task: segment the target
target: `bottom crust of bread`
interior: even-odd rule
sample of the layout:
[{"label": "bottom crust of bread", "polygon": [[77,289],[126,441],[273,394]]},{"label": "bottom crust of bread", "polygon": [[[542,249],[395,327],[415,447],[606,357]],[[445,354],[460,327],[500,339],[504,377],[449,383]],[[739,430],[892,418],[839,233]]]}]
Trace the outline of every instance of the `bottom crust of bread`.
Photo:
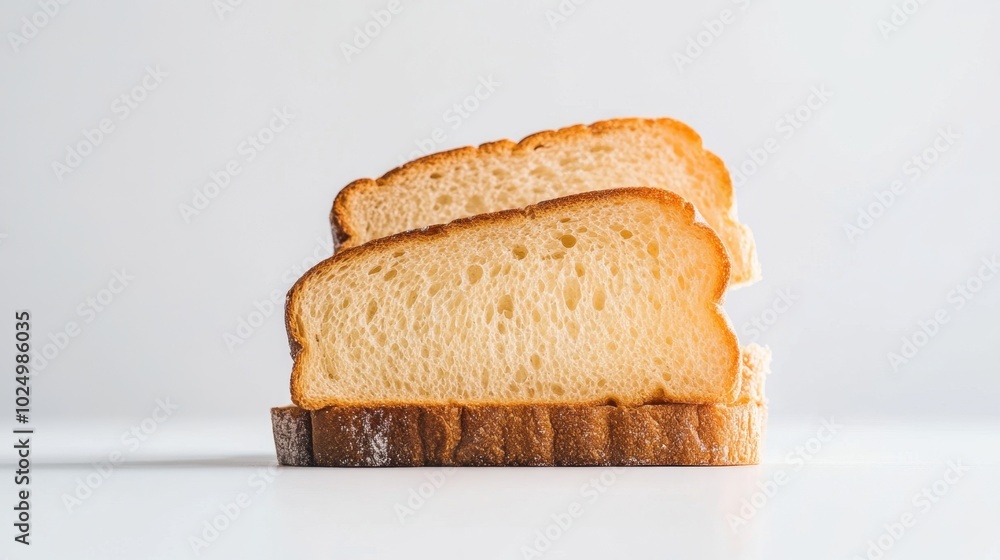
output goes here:
[{"label": "bottom crust of bread", "polygon": [[635,407],[552,405],[481,406],[435,405],[338,406],[311,411],[292,406],[272,408],[271,413],[277,455],[280,465],[338,467],[497,466],[610,466],[741,465],[758,464],[766,420],[766,405],[753,402],[729,405],[652,404]]}]

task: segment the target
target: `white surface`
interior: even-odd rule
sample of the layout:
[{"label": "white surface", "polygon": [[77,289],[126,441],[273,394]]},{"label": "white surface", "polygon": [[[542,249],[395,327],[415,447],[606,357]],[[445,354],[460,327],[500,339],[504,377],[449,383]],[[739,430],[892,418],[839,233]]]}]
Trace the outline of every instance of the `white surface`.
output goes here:
[{"label": "white surface", "polygon": [[[996,426],[840,426],[830,438],[818,419],[794,425],[771,425],[764,465],[753,467],[717,468],[633,468],[617,472],[596,468],[532,469],[273,469],[271,443],[256,426],[230,427],[233,440],[242,441],[245,454],[211,453],[204,444],[189,445],[197,425],[158,434],[160,446],[146,449],[112,472],[70,513],[63,503],[95,470],[91,463],[102,456],[64,456],[64,463],[36,468],[34,556],[19,554],[14,558],[521,558],[557,516],[578,502],[582,512],[543,554],[545,558],[637,557],[775,559],[866,557],[868,542],[909,511],[916,523],[892,543],[884,558],[995,558],[1000,549],[990,528],[1000,520],[1000,432]],[[198,555],[191,541],[242,492],[248,494],[248,506]],[[945,475],[950,461],[970,468],[952,485],[937,484],[945,490],[935,503],[913,498]],[[733,521],[747,500],[760,505],[742,524]],[[411,493],[424,492],[427,498],[407,514]],[[765,501],[760,489],[775,481],[784,481]],[[430,479],[444,480],[432,493]],[[71,432],[49,438],[69,439]]]}]

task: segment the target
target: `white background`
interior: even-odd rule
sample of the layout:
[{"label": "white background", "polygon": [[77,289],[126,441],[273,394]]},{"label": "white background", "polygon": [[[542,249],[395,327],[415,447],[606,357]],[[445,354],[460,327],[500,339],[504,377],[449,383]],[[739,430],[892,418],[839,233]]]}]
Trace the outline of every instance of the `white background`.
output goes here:
[{"label": "white background", "polygon": [[[941,474],[945,459],[963,454],[933,448],[941,442],[996,443],[1000,390],[1000,277],[975,281],[982,259],[1000,258],[1000,193],[996,163],[1000,145],[1000,4],[986,1],[843,1],[584,2],[404,3],[361,51],[345,56],[345,48],[388,2],[246,2],[222,15],[211,2],[68,4],[32,35],[23,21],[43,9],[34,2],[4,2],[0,11],[0,262],[1,334],[13,343],[13,309],[30,309],[35,348],[56,340],[72,321],[80,331],[35,373],[32,414],[38,458],[78,461],[83,474],[165,398],[179,408],[134,458],[216,453],[268,464],[268,407],[287,403],[290,365],[281,314],[278,308],[239,345],[225,341],[272,293],[282,295],[302,270],[330,252],[327,216],[335,192],[355,178],[379,176],[431,141],[435,151],[620,116],[670,116],[690,124],[735,171],[772,137],[779,149],[736,187],[741,218],[755,233],[765,280],[729,294],[726,308],[743,342],[758,341],[774,349],[773,373],[768,382],[772,427],[789,426],[769,442],[769,465],[742,477],[765,480],[792,448],[813,434],[822,417],[864,426],[892,424],[907,433],[862,431],[813,465],[929,461],[925,478],[902,467],[863,472],[819,469],[812,486],[786,498],[768,531],[786,531],[799,510],[848,492],[838,520],[882,500],[871,491],[899,481],[903,498]],[[120,485],[93,500],[121,500],[93,510],[93,531],[106,526],[100,514],[123,515],[141,504],[135,495],[167,480],[185,496],[200,484],[228,499],[229,489],[167,471],[125,471]],[[902,498],[829,542],[840,558],[859,552],[908,502]],[[422,478],[388,481],[346,474],[359,484],[395,484],[376,520],[342,509],[334,521],[393,528],[392,503]],[[480,544],[511,542],[493,528],[524,523],[528,535],[564,502],[555,499],[524,521],[514,508],[482,521]],[[80,473],[55,469],[40,508],[52,507],[49,530],[69,531],[82,517],[63,517],[62,497]],[[432,536],[471,506],[457,497],[516,480],[465,474],[465,490],[453,489]],[[201,212],[185,219],[181,208],[234,158],[243,169]],[[995,522],[1000,515],[975,497],[997,489],[996,457],[990,456],[980,485],[948,508],[958,517],[970,507]],[[957,517],[903,543],[916,553],[958,539],[984,555],[991,544],[956,537]],[[52,168],[104,118],[115,127],[74,170],[61,174]],[[252,162],[238,148],[283,108],[295,117]],[[110,544],[76,525],[86,555],[152,556],[158,545]],[[947,319],[908,362],[895,369],[888,358],[941,309]],[[79,309],[123,269],[133,278],[105,309],[92,315]],[[845,231],[898,179],[904,190],[857,236]],[[812,540],[774,542],[755,533],[756,551],[802,558]],[[942,129],[958,136],[917,178],[910,161],[931,146]],[[149,67],[166,74],[124,118],[119,99],[141,84]],[[499,84],[459,125],[447,110],[474,94],[482,79]],[[619,488],[623,516],[651,493],[639,483]],[[980,291],[960,308],[952,289],[968,282]],[[653,518],[660,527],[691,517],[682,507]],[[547,554],[596,550],[568,538]],[[807,118],[789,135],[781,120],[798,109]],[[295,497],[325,475],[303,474],[305,487],[289,484]],[[295,524],[256,513],[292,537]],[[680,531],[678,551],[696,551],[688,531]],[[825,102],[801,108],[819,88],[831,93]],[[667,481],[686,501],[698,498],[674,478]],[[592,520],[597,536],[623,529]],[[13,399],[4,397],[0,412],[9,424]],[[868,454],[857,449],[880,448],[892,440],[892,452]],[[12,363],[10,344],[1,344],[3,363]],[[757,334],[748,325],[755,319],[769,324]],[[198,504],[206,513],[216,506],[211,497]],[[786,293],[792,306],[773,304]],[[717,488],[712,478],[694,485]],[[59,534],[38,535],[51,544]]]}]

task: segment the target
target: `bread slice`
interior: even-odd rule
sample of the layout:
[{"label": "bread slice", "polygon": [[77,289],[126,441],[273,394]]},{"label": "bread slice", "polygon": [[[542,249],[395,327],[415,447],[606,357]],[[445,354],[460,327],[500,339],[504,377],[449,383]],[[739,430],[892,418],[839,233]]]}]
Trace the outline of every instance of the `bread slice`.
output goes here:
[{"label": "bread slice", "polygon": [[352,182],[336,196],[330,217],[335,239],[347,248],[399,232],[447,222],[472,215],[526,206],[546,200],[589,191],[631,186],[650,186],[672,190],[691,202],[721,237],[732,261],[732,285],[744,285],[761,277],[751,230],[738,221],[734,192],[729,174],[720,158],[703,148],[701,139],[691,128],[673,119],[656,119],[618,119],[534,134],[517,143],[506,140],[429,155],[394,169],[377,180],[363,179]]},{"label": "bread slice", "polygon": [[731,403],[738,389],[739,343],[720,305],[728,281],[729,263],[716,233],[696,220],[693,207],[677,195],[660,189],[630,188],[584,193],[520,209],[476,216],[445,225],[399,234],[339,253],[311,269],[290,290],[285,310],[294,363],[291,384],[293,403],[311,410],[333,405],[437,404],[496,405],[561,403],[637,405],[657,401],[696,403]]},{"label": "bread slice", "polygon": [[767,414],[763,391],[770,360],[770,350],[753,344],[742,348],[741,387],[737,400],[730,405],[654,404],[631,407],[560,405],[470,406],[442,405],[408,405],[331,407],[312,412],[296,407],[280,407],[271,410],[278,463],[293,466],[383,467],[464,465],[473,466],[723,465],[756,464],[759,460]]}]

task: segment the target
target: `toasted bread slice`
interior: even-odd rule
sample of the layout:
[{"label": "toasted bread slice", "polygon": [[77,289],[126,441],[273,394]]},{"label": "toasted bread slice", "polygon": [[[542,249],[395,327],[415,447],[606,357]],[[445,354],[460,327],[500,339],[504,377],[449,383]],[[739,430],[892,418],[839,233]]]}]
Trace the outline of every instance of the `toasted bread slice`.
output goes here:
[{"label": "toasted bread slice", "polygon": [[496,405],[573,403],[638,405],[652,402],[729,403],[737,396],[739,351],[737,339],[720,305],[728,282],[729,262],[716,232],[696,221],[693,207],[677,195],[661,189],[631,188],[584,193],[520,209],[476,216],[444,225],[395,235],[338,253],[310,270],[290,290],[285,310],[294,363],[291,384],[293,403],[311,410],[333,405],[437,404]]},{"label": "toasted bread slice", "polygon": [[767,411],[763,396],[764,382],[771,356],[767,349],[753,344],[743,348],[740,392],[736,402],[729,405],[652,404],[633,407],[554,405],[481,406],[413,405],[331,407],[311,412],[294,406],[271,409],[278,463],[291,466],[387,467],[468,465],[472,466],[627,465],[719,465],[752,464],[759,462]]},{"label": "toasted bread slice", "polygon": [[738,221],[732,181],[721,159],[703,148],[701,139],[691,128],[675,120],[664,119],[617,119],[534,134],[517,143],[506,140],[429,155],[394,169],[377,180],[363,179],[351,183],[336,196],[330,217],[335,239],[346,248],[389,235],[478,214],[522,207],[545,200],[591,191],[630,186],[649,186],[672,190],[691,202],[720,236],[732,260],[732,285],[743,285],[759,279],[760,275],[752,233]]}]

